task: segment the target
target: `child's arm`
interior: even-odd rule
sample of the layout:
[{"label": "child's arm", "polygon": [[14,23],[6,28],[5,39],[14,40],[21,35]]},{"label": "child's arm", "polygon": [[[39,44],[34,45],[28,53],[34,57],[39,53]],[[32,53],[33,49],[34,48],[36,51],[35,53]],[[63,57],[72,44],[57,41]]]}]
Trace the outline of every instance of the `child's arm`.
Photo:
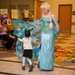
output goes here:
[{"label": "child's arm", "polygon": [[23,42],[23,39],[18,38],[19,41]]}]

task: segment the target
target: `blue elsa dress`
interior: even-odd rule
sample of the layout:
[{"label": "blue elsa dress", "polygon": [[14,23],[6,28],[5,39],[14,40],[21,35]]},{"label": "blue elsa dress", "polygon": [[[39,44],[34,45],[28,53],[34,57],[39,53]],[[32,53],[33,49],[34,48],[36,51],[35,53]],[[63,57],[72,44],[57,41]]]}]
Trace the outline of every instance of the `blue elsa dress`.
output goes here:
[{"label": "blue elsa dress", "polygon": [[[59,25],[55,17],[56,16],[52,16],[52,18],[53,28],[51,29],[50,30],[49,25],[50,21],[49,18],[44,18],[44,16],[41,20],[37,20],[33,22],[28,22],[21,20],[14,20],[14,33],[13,34],[19,38],[22,38],[24,36],[25,30],[29,30],[30,28],[31,32],[31,35],[33,44],[35,44],[38,40],[39,38],[41,40],[39,44],[37,46],[33,46],[33,55],[32,62],[34,63],[35,58],[38,58],[38,65],[39,69],[48,70],[53,70],[54,66],[54,40],[58,37],[60,30]],[[17,39],[16,46],[16,54],[19,60],[22,61],[23,51],[24,51],[22,42],[21,42],[18,40]],[[29,65],[27,61],[25,64],[28,65]],[[36,33],[39,32],[39,34]]]},{"label": "blue elsa dress", "polygon": [[[44,16],[41,20],[42,20],[43,26],[42,26],[42,33],[41,33],[41,48],[39,52],[39,56],[38,56],[38,63],[39,63],[39,67],[41,70],[53,70],[54,69],[54,40],[56,39],[59,33],[59,25],[54,18],[54,20],[52,18],[53,28],[51,29],[49,28],[50,20],[49,18],[45,18]],[[55,22],[54,22],[55,21]]]}]

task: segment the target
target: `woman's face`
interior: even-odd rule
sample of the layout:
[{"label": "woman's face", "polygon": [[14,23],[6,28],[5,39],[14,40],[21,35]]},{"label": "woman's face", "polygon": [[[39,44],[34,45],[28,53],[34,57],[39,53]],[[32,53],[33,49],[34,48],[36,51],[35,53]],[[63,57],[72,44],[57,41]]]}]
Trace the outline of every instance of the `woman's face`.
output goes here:
[{"label": "woman's face", "polygon": [[47,15],[49,12],[50,11],[43,8],[42,11],[44,15]]}]

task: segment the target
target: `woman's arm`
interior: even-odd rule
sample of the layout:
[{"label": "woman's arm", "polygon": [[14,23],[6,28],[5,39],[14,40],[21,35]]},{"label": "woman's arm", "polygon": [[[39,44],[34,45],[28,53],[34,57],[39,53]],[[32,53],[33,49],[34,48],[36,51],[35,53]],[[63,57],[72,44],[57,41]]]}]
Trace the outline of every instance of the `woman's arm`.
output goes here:
[{"label": "woman's arm", "polygon": [[54,22],[56,26],[55,25],[56,30],[55,35],[55,40],[57,38],[60,32],[60,27],[55,16],[55,15],[52,14],[52,19]]}]

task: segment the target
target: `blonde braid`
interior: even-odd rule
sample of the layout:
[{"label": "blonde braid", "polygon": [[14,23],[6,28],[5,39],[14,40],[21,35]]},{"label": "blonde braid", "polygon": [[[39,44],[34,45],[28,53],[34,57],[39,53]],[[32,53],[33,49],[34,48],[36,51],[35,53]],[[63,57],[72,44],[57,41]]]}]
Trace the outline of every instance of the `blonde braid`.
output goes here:
[{"label": "blonde braid", "polygon": [[51,12],[50,11],[49,16],[50,21],[49,28],[52,29],[53,27],[51,15]]}]

